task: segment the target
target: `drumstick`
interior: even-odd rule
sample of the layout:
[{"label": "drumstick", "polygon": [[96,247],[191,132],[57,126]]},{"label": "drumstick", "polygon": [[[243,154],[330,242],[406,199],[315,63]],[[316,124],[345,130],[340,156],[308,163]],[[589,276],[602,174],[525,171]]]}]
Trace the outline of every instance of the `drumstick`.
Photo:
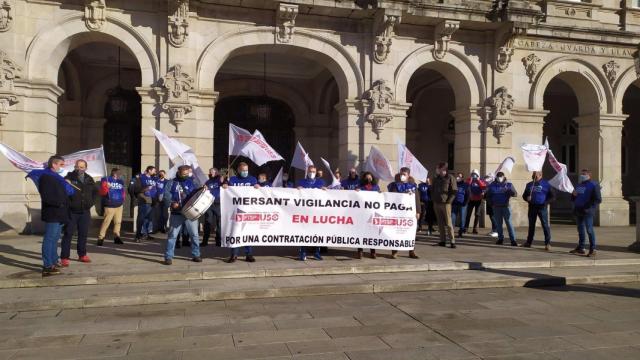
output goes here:
[{"label": "drumstick", "polygon": [[78,187],[73,184],[68,180],[66,180],[67,183],[76,189],[82,191],[82,189]]}]

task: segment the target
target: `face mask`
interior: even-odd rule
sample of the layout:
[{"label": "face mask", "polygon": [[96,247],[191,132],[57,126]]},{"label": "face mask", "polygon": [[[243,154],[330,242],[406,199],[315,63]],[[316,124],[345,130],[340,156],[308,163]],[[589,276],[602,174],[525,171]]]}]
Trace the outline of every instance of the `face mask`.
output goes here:
[{"label": "face mask", "polygon": [[579,175],[579,182],[584,182],[590,179],[589,178],[587,175],[586,175]]},{"label": "face mask", "polygon": [[407,180],[407,176],[405,175],[401,175],[400,177],[400,181],[402,182],[406,182]]},{"label": "face mask", "polygon": [[365,183],[369,184],[372,183],[372,179],[370,178],[365,178]]},{"label": "face mask", "polygon": [[285,181],[289,180],[288,179],[288,175],[285,175],[281,178]]},{"label": "face mask", "polygon": [[478,177],[478,175],[476,174],[472,174],[472,176],[470,176],[474,179],[477,179]]},{"label": "face mask", "polygon": [[460,182],[464,179],[461,177],[457,177],[457,181]]},{"label": "face mask", "polygon": [[260,178],[259,181],[261,183],[265,183],[267,180],[264,178]]},{"label": "face mask", "polygon": [[64,168],[60,167],[62,168],[60,168],[56,170],[56,173],[61,174],[64,172]]},{"label": "face mask", "polygon": [[239,173],[241,178],[242,176],[243,178],[248,176],[248,171],[240,171]]},{"label": "face mask", "polygon": [[497,180],[499,182],[504,182],[505,178],[503,177],[498,177]]},{"label": "face mask", "polygon": [[312,172],[308,173],[308,178],[311,179],[315,179],[316,175],[316,173],[315,172]]}]

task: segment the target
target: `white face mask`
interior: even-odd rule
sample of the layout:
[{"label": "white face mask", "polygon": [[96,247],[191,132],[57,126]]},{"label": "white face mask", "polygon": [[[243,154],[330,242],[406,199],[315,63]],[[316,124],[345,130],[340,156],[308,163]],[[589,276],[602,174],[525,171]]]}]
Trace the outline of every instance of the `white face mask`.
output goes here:
[{"label": "white face mask", "polygon": [[407,176],[405,175],[401,175],[400,178],[401,182],[406,182],[407,180]]},{"label": "white face mask", "polygon": [[314,172],[309,172],[308,174],[308,178],[311,179],[315,179],[316,175],[316,173]]},{"label": "white face mask", "polygon": [[503,177],[497,177],[497,181],[500,182],[504,182],[505,178]]},{"label": "white face mask", "polygon": [[282,179],[285,181],[289,180],[288,179],[288,175],[283,175]]}]

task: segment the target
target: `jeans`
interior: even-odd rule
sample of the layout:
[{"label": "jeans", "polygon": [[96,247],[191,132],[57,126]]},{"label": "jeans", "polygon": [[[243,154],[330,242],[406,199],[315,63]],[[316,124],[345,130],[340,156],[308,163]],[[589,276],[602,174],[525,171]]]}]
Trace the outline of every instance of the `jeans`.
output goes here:
[{"label": "jeans", "polygon": [[140,238],[144,235],[149,235],[150,232],[152,232],[152,211],[153,209],[151,204],[143,203],[138,203],[138,211],[136,225],[137,232],[136,233],[136,238]]},{"label": "jeans", "polygon": [[48,268],[54,265],[58,262],[57,244],[60,237],[61,232],[62,228],[62,224],[55,222],[46,222],[45,225],[45,231],[44,233],[41,253],[42,251],[43,267]]},{"label": "jeans", "polygon": [[[466,210],[466,225],[469,226],[470,224],[472,209],[474,212],[474,218],[473,229],[477,229],[480,217],[480,212],[482,200],[471,200],[473,201],[469,201],[468,206]],[[466,227],[461,227],[462,231],[466,231]]]},{"label": "jeans", "polygon": [[498,241],[504,241],[503,224],[503,220],[506,224],[510,240],[513,244],[515,241],[515,233],[514,228],[511,222],[511,211],[509,206],[493,206],[493,212],[497,223]]},{"label": "jeans", "polygon": [[87,237],[91,219],[90,210],[86,210],[82,213],[70,213],[70,217],[69,222],[64,225],[64,233],[61,244],[61,252],[60,257],[64,259],[69,259],[71,250],[71,239],[77,228],[78,235],[77,236],[77,252],[79,257],[85,256],[87,252],[86,249]]},{"label": "jeans", "polygon": [[593,222],[594,218],[593,214],[587,213],[580,215],[576,215],[576,220],[579,238],[578,248],[584,250],[585,244],[585,228],[589,238],[590,250],[595,250],[596,246],[596,237],[593,226]]},{"label": "jeans", "polygon": [[214,204],[209,208],[205,214],[204,225],[203,243],[208,244],[208,240],[211,232],[211,228],[214,223],[216,228],[215,232],[215,236],[216,246],[221,246],[221,217],[220,202],[214,202]]},{"label": "jeans", "polygon": [[189,234],[191,241],[191,249],[192,257],[200,257],[200,252],[198,234],[198,220],[189,220],[179,213],[172,213],[169,218],[169,228],[165,254],[164,256],[166,261],[174,257],[175,244],[181,234],[183,226]]},{"label": "jeans", "polygon": [[551,240],[550,228],[549,226],[547,205],[529,205],[528,210],[528,216],[529,226],[528,230],[527,243],[532,243],[535,235],[535,227],[537,218],[539,218],[542,225],[545,241],[545,245],[549,245]]},{"label": "jeans", "polygon": [[467,217],[467,206],[462,204],[453,204],[452,207],[451,218],[452,220],[452,224],[455,228],[456,222],[458,218],[460,219],[460,223],[459,228],[461,233],[465,231],[466,230],[466,226],[465,220]]},{"label": "jeans", "polygon": [[[301,258],[306,256],[306,253],[307,247],[300,247],[299,252],[299,254]],[[318,256],[320,255],[320,247],[316,247],[315,250],[315,255]],[[313,249],[311,246],[309,249]],[[372,251],[374,251],[373,249]]]},{"label": "jeans", "polygon": [[166,226],[168,218],[168,208],[164,206],[161,201],[161,203],[157,206],[157,219],[156,230],[158,231],[165,232],[166,230]]}]

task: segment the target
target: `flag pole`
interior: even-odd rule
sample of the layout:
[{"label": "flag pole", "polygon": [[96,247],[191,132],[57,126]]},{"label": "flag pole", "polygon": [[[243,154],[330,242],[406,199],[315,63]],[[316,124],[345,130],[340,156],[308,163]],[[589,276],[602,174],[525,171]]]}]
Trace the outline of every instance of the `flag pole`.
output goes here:
[{"label": "flag pole", "polygon": [[108,177],[109,175],[107,171],[106,162],[106,156],[104,150],[104,146],[105,145],[101,144],[101,149],[103,157],[103,164],[105,177]]}]

